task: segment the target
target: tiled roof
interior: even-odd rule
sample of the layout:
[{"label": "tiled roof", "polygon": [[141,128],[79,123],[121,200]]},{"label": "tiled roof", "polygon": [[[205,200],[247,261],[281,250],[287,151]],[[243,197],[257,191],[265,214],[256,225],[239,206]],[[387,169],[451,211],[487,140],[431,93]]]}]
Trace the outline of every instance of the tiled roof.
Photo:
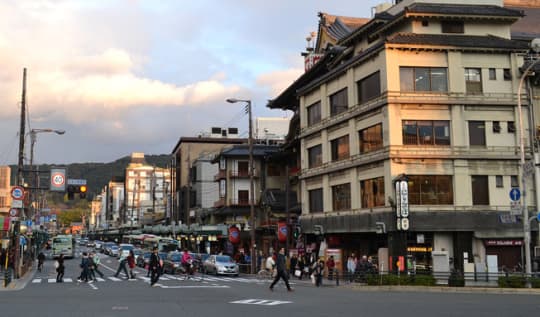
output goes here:
[{"label": "tiled roof", "polygon": [[387,38],[387,43],[394,44],[416,44],[420,45],[451,46],[469,48],[480,48],[520,50],[522,49],[526,50],[528,47],[527,43],[515,41],[493,36],[481,36],[459,35],[424,34],[406,33],[397,33]]},{"label": "tiled roof", "polygon": [[511,28],[512,38],[532,39],[540,36],[540,29],[538,26],[540,19],[540,8],[525,7],[509,7],[516,10],[522,10],[525,16],[513,24],[512,24]]},{"label": "tiled roof", "polygon": [[415,3],[405,8],[406,13],[424,13],[437,14],[460,15],[481,15],[515,17],[521,17],[522,13],[519,11],[492,5],[472,5],[450,4]]}]

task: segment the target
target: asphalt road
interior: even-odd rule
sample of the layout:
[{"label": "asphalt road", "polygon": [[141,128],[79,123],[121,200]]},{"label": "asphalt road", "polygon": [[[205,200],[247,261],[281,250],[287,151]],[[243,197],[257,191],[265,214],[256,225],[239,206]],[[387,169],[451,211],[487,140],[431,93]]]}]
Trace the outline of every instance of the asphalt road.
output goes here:
[{"label": "asphalt road", "polygon": [[178,276],[165,275],[157,287],[150,287],[143,269],[138,268],[136,280],[115,279],[110,277],[115,273],[118,263],[116,259],[101,254],[105,278],[91,284],[77,282],[79,258],[66,261],[66,283],[56,283],[53,261],[47,259],[43,272],[36,272],[23,290],[0,293],[0,316],[56,316],[131,316],[205,316],[220,317],[311,316],[482,316],[536,316],[540,310],[540,295],[427,292],[386,291],[344,286],[338,287],[327,285],[318,289],[306,281],[292,280],[295,292],[288,292],[281,281],[272,293],[268,288],[269,284],[248,276],[228,277],[205,276],[201,279],[180,280]]}]

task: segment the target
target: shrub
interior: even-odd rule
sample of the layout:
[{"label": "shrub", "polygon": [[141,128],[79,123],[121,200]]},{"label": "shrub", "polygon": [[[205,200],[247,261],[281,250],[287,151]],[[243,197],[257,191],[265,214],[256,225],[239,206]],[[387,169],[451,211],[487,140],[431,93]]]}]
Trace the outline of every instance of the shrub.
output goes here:
[{"label": "shrub", "polygon": [[524,276],[520,275],[511,275],[507,277],[499,277],[498,282],[499,287],[508,288],[524,288],[526,285],[526,279]]}]

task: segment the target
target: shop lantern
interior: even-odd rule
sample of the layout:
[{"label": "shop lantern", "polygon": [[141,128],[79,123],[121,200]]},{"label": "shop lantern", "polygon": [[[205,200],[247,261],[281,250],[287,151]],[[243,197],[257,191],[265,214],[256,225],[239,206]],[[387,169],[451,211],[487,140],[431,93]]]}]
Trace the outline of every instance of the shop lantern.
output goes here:
[{"label": "shop lantern", "polygon": [[288,237],[288,230],[287,223],[285,222],[278,222],[278,228],[277,232],[278,236],[278,241],[284,243],[282,242],[286,242]]},{"label": "shop lantern", "polygon": [[239,244],[240,242],[240,234],[239,230],[236,226],[232,226],[230,227],[229,228],[229,241],[233,244]]}]

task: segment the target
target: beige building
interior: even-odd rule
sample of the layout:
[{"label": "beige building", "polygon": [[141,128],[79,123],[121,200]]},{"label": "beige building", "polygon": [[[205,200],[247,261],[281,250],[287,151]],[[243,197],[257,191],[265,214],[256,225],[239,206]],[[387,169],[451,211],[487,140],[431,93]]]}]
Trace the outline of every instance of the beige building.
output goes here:
[{"label": "beige building", "polygon": [[11,187],[10,180],[11,170],[9,166],[0,166],[0,216],[7,216],[11,206]]},{"label": "beige building", "polygon": [[[449,1],[439,0],[422,1],[405,0],[391,6],[380,6],[372,19],[355,27],[342,24],[334,42],[326,40],[323,46],[316,44],[313,53],[325,55],[291,86],[269,103],[269,107],[294,110],[299,118],[300,187],[302,206],[302,231],[308,233],[308,243],[317,241],[313,234],[323,228],[328,247],[339,249],[343,258],[352,253],[378,256],[380,266],[389,269],[399,256],[411,259],[422,268],[431,268],[433,253],[444,257],[458,270],[470,270],[472,263],[486,263],[487,255],[497,255],[499,267],[513,267],[522,262],[523,228],[519,218],[514,215],[519,206],[510,192],[520,185],[519,114],[516,107],[518,90],[524,58],[530,52],[528,43],[512,39],[512,25],[524,17],[522,11],[505,8],[500,0]],[[531,111],[530,101],[524,97],[522,110],[526,159],[531,160],[529,119]],[[527,203],[531,215],[536,204],[533,180],[527,177]],[[408,201],[397,196],[395,184],[401,185],[402,180],[409,188],[397,187],[399,192],[408,192]],[[319,31],[327,32],[328,25],[320,23]]]}]

